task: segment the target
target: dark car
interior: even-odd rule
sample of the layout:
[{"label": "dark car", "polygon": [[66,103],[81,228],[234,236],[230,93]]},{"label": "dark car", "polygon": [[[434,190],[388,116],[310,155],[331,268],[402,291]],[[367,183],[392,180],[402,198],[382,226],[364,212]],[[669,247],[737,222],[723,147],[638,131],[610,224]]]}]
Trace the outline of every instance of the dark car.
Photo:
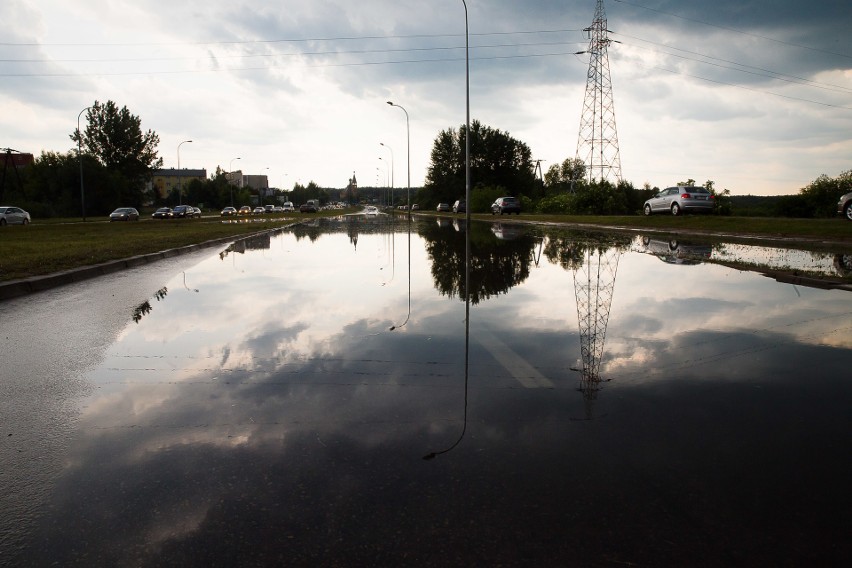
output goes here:
[{"label": "dark car", "polygon": [[496,215],[498,213],[501,215],[514,213],[519,215],[521,211],[521,203],[514,197],[500,197],[491,205],[491,211],[492,215]]},{"label": "dark car", "polygon": [[172,218],[173,214],[171,209],[167,207],[163,207],[158,209],[152,214],[152,218],[157,219],[163,219]]},{"label": "dark car", "polygon": [[115,221],[139,221],[139,215],[138,211],[134,208],[128,207],[118,208],[110,214],[109,218],[110,222]]},{"label": "dark car", "polygon": [[312,203],[309,203],[311,202],[300,205],[299,210],[300,212],[305,213],[315,213],[318,211],[316,206]]},{"label": "dark car", "polygon": [[840,197],[837,206],[837,213],[843,215],[848,220],[852,221],[852,192],[850,192]]},{"label": "dark car", "polygon": [[18,207],[10,206],[0,206],[0,226],[11,224],[19,224],[26,225],[30,223],[31,217],[29,213]]},{"label": "dark car", "polygon": [[712,212],[715,205],[714,195],[704,187],[696,186],[677,186],[666,188],[643,204],[643,211],[646,216],[659,212],[669,212],[675,216],[688,212]]},{"label": "dark car", "polygon": [[464,200],[458,200],[453,204],[452,209],[453,213],[461,213],[466,212],[466,201]]},{"label": "dark car", "polygon": [[195,216],[194,207],[187,205],[180,205],[175,207],[172,211],[173,217],[178,218],[194,218]]}]

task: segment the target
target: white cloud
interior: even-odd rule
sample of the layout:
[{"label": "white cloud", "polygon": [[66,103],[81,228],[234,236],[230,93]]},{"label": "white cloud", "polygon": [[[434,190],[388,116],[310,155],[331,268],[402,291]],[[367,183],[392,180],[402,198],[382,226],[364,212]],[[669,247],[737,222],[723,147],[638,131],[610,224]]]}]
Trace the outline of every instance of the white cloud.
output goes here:
[{"label": "white cloud", "polygon": [[[141,117],[143,128],[157,131],[166,168],[176,166],[176,144],[191,138],[194,144],[182,147],[181,166],[214,170],[240,156],[243,171],[268,174],[273,187],[314,180],[324,187],[343,187],[354,170],[361,185],[372,185],[384,169],[379,141],[393,148],[396,186],[405,185],[406,143],[405,115],[384,103],[389,99],[405,107],[411,118],[411,185],[423,184],[433,140],[440,130],[464,124],[464,13],[461,3],[302,1],[272,8],[261,2],[178,2],[164,7],[160,2],[14,0],[5,8],[0,30],[8,40],[0,48],[0,100],[7,111],[0,120],[3,144],[21,151],[68,151],[78,112],[96,100],[114,100]],[[623,174],[628,181],[663,186],[683,178],[711,179],[735,193],[791,194],[821,174],[835,175],[850,168],[852,117],[852,49],[846,27],[851,11],[844,1],[810,6],[789,2],[671,2],[607,1],[608,26],[620,42],[609,49]],[[584,28],[591,23],[595,4],[589,1],[521,3],[494,0],[470,3],[472,117],[523,140],[545,164],[561,161],[575,152],[586,72]]]}]

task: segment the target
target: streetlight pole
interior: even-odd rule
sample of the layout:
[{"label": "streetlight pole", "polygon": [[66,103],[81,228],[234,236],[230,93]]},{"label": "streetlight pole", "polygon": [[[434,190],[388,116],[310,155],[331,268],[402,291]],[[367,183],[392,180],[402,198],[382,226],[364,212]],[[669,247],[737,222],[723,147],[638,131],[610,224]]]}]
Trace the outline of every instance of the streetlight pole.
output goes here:
[{"label": "streetlight pole", "polygon": [[381,157],[377,158],[382,161],[385,167],[385,186],[387,189],[389,177],[389,166],[386,160]]},{"label": "streetlight pole", "polygon": [[410,216],[411,212],[410,195],[410,132],[409,115],[406,109],[400,105],[396,104],[391,101],[387,101],[387,105],[398,107],[405,113],[406,117],[407,143],[407,203],[408,215]]},{"label": "streetlight pole", "polygon": [[[229,183],[231,202],[231,206],[234,207],[233,194],[233,184],[231,179],[229,179]],[[229,166],[229,178],[230,178],[233,171],[232,169],[233,161],[242,159],[240,157],[236,157],[231,160]]]},{"label": "streetlight pole", "polygon": [[80,130],[80,118],[83,112],[90,110],[91,107],[83,108],[78,115],[77,122],[78,151],[78,155],[80,174],[81,208],[82,206],[82,220],[86,222],[86,214],[85,199],[83,177],[83,168],[81,146],[82,134]]},{"label": "streetlight pole", "polygon": [[392,206],[393,202],[394,176],[394,158],[392,148],[380,141],[380,145],[389,150],[391,155],[391,172],[390,195],[390,203]]},{"label": "streetlight pole", "polygon": [[466,1],[462,0],[465,12],[466,57],[466,122],[465,145],[465,193],[466,205],[465,209],[466,215],[466,222],[469,231],[470,219],[470,210],[471,206],[470,197],[470,139],[471,135],[470,128],[470,105],[469,66],[469,42],[468,11]]},{"label": "streetlight pole", "polygon": [[182,186],[181,182],[180,161],[180,146],[185,143],[191,143],[193,140],[185,140],[178,144],[177,149],[177,155],[178,169],[177,173],[179,185],[179,205],[182,205]]}]

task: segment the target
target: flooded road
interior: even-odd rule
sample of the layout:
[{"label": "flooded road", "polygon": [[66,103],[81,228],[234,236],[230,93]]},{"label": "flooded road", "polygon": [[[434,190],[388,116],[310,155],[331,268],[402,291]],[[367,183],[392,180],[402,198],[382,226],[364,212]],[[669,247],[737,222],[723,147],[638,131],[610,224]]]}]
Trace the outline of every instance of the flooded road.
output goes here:
[{"label": "flooded road", "polygon": [[839,564],[850,554],[849,433],[852,429],[852,292],[785,283],[729,265],[765,255],[835,276],[837,255],[738,249],[742,245],[671,242],[648,236],[584,233],[498,224],[429,219],[409,223],[379,215],[322,220],[98,280],[0,304],[4,318],[1,351],[13,361],[0,386],[3,418],[0,518],[0,563],[19,566],[450,565],[706,566]]}]

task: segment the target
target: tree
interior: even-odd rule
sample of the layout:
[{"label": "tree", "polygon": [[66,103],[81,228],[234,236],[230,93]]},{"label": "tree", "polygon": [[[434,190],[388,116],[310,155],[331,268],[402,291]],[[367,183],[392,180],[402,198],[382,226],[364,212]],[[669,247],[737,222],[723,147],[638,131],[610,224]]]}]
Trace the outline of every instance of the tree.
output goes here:
[{"label": "tree", "polygon": [[852,169],[842,173],[836,178],[832,178],[824,174],[799,191],[811,212],[809,216],[822,217],[833,217],[836,213],[836,208],[839,197],[849,191],[852,186]]},{"label": "tree", "polygon": [[126,200],[126,204],[141,205],[146,181],[150,178],[152,170],[162,166],[163,160],[157,156],[158,135],[153,131],[142,132],[140,118],[130,113],[126,106],[119,109],[112,100],[102,104],[96,100],[87,112],[87,125],[84,132],[75,131],[69,136],[75,143],[80,142],[85,152],[93,156],[106,168],[121,175],[126,181],[129,195],[121,195],[121,200]]},{"label": "tree", "polygon": [[586,174],[586,165],[580,158],[568,158],[560,164],[552,164],[548,169],[544,176],[545,187],[548,195],[552,195],[574,189],[584,182]]},{"label": "tree", "polygon": [[[518,196],[525,195],[532,196],[535,190],[536,182],[530,148],[526,144],[511,137],[508,133],[483,125],[478,121],[473,121],[470,131],[471,187],[505,187],[508,194]],[[433,145],[425,186],[431,202],[452,202],[465,194],[465,148],[467,128],[462,126],[457,130],[450,128],[439,133]]]}]

